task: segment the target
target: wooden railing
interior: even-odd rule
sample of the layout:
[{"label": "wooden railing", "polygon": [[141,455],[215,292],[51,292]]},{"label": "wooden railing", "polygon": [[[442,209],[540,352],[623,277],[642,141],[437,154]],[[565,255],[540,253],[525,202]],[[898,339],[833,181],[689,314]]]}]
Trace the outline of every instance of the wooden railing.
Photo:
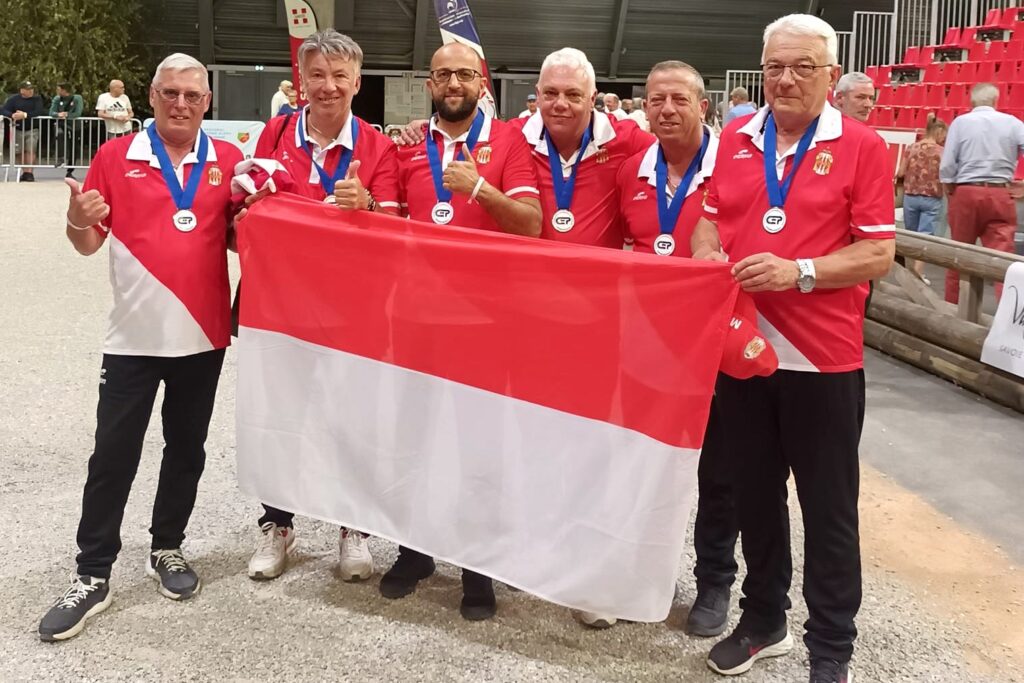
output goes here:
[{"label": "wooden railing", "polygon": [[[992,318],[981,311],[985,284],[1003,281],[1010,264],[1024,261],[1024,257],[904,230],[897,230],[897,261],[890,272],[890,281],[877,282],[865,323],[865,341],[867,345],[946,379],[999,403],[1024,413],[1024,379],[980,363],[981,352]],[[959,304],[952,304],[945,301],[904,265],[905,259],[914,259],[960,272]]]}]

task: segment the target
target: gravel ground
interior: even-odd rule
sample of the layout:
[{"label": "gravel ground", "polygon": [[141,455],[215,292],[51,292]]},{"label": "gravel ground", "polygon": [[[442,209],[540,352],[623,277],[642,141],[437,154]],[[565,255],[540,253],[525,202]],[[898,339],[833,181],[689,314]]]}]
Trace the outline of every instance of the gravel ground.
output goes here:
[{"label": "gravel ground", "polygon": [[[445,566],[412,597],[393,603],[377,595],[377,577],[357,586],[336,578],[336,531],[324,524],[298,520],[300,550],[290,571],[276,582],[256,584],[244,572],[254,539],[257,506],[237,492],[234,477],[234,356],[229,352],[208,444],[208,462],[185,549],[206,582],[199,598],[181,605],[160,597],[142,569],[161,446],[158,413],[154,417],[123,527],[124,548],[111,580],[115,603],[77,639],[60,645],[39,642],[36,624],[73,571],[74,537],[93,432],[100,353],[110,298],[105,252],[86,259],[75,254],[63,236],[62,219],[67,194],[64,185],[51,181],[20,185],[0,183],[0,286],[7,301],[0,312],[0,462],[0,514],[8,523],[0,539],[0,681],[138,680],[711,681],[719,680],[703,663],[710,642],[687,637],[680,629],[692,596],[692,553],[682,558],[678,600],[666,624],[627,624],[599,633],[578,626],[565,610],[499,586],[499,616],[489,623],[464,623],[457,612],[460,586],[455,570]],[[858,682],[1007,681],[1016,675],[976,666],[977,638],[964,623],[941,613],[905,579],[866,557],[865,599],[858,623],[861,634],[854,663]],[[806,681],[806,653],[800,646],[790,656],[770,661],[741,679],[752,682]],[[379,567],[389,566],[396,552],[390,543],[370,543]],[[805,617],[796,576],[791,626],[797,634]],[[794,547],[800,547],[803,532],[794,516]]]}]

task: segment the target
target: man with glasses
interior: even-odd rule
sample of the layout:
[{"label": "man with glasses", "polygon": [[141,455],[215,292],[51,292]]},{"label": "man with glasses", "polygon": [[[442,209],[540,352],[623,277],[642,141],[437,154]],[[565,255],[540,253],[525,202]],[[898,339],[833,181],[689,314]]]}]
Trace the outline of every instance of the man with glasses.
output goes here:
[{"label": "man with glasses", "polygon": [[784,17],[765,28],[763,60],[765,108],[732,123],[723,133],[703,220],[698,223],[691,243],[695,259],[732,260],[734,278],[755,300],[769,342],[778,353],[779,371],[770,377],[742,380],[720,377],[716,397],[736,464],[736,505],[747,575],[743,584],[742,615],[737,628],[709,652],[708,666],[728,676],[747,672],[758,659],[786,654],[793,647],[786,620],[792,574],[786,480],[793,471],[805,529],[804,595],[809,613],[804,641],[810,653],[811,683],[847,683],[856,630],[854,620],[862,598],[857,504],[859,479],[858,447],[864,415],[863,320],[867,281],[887,273],[894,255],[894,213],[891,174],[884,142],[871,129],[844,118],[826,99],[841,70],[836,59],[837,37],[831,26],[814,16],[797,14]]},{"label": "man with glasses", "polygon": [[[419,145],[402,147],[399,152],[399,173],[403,213],[413,219],[442,226],[461,226],[535,237],[540,234],[541,212],[535,175],[527,144],[519,130],[504,122],[488,117],[477,105],[485,84],[480,59],[474,49],[459,43],[451,43],[438,49],[432,57],[430,76],[426,83],[437,113],[429,122],[426,139]],[[418,583],[435,572],[434,558],[403,546],[395,563],[381,579],[380,592],[385,598],[402,598],[414,592]],[[467,569],[462,569],[463,596],[459,610],[464,619],[475,621],[489,619],[497,612],[492,579]]]},{"label": "man with glasses", "polygon": [[121,547],[120,528],[158,389],[163,382],[165,391],[161,411],[165,444],[152,517],[152,541],[144,571],[157,581],[159,593],[173,600],[186,600],[199,593],[202,583],[180,550],[205,462],[204,448],[225,350],[230,342],[230,310],[226,249],[231,218],[230,173],[243,156],[232,144],[208,138],[199,128],[211,101],[206,68],[190,56],[174,53],[158,66],[148,95],[155,121],[146,132],[111,141],[98,150],[82,190],[72,178],[66,233],[77,252],[90,256],[109,240],[114,301],[100,374],[95,449],[89,461],[77,538],[79,550],[75,577],[38,626],[42,641],[62,641],[79,634],[87,620],[111,604],[110,573]]},{"label": "man with glasses", "polygon": [[[332,29],[325,29],[306,38],[297,50],[301,87],[310,102],[300,113],[277,116],[269,121],[258,141],[254,158],[276,160],[294,181],[290,191],[309,198],[330,203],[345,211],[364,210],[396,214],[399,206],[398,173],[396,148],[390,139],[353,114],[351,104],[361,85],[362,49],[353,39]],[[273,579],[285,572],[288,556],[295,549],[296,537],[293,526],[293,513],[264,504],[264,514],[259,518],[260,536],[248,567],[248,575],[255,580]],[[339,566],[342,579],[348,581],[366,580],[373,573],[373,561],[364,534],[343,528],[339,532]],[[246,200],[249,205],[268,191],[264,190]]]}]

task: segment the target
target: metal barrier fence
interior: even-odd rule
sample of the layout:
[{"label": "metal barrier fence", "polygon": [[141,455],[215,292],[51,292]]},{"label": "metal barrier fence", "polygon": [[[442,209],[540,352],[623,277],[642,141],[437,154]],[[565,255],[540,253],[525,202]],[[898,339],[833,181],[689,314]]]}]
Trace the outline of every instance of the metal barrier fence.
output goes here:
[{"label": "metal barrier fence", "polygon": [[[12,172],[16,181],[20,180],[21,170],[29,168],[64,168],[70,170],[88,168],[97,150],[108,138],[105,121],[97,117],[81,117],[74,119],[63,119],[47,116],[41,116],[16,122],[8,117],[0,117],[0,123],[3,127],[3,145],[0,149],[0,165],[4,170],[4,180],[9,182]],[[139,119],[131,119],[132,132],[140,131],[143,125]]]}]

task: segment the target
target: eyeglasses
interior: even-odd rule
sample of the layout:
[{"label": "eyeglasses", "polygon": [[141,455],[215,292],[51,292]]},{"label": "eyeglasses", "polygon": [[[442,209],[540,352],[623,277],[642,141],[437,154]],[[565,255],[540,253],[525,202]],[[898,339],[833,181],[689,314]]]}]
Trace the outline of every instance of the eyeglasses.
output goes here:
[{"label": "eyeglasses", "polygon": [[186,104],[194,106],[200,104],[206,96],[207,93],[201,93],[193,91],[184,92],[174,89],[167,88],[165,89],[157,89],[156,91],[164,101],[174,103],[178,101],[179,96],[183,96]]},{"label": "eyeglasses", "polygon": [[773,79],[777,79],[782,77],[786,69],[789,69],[794,78],[800,80],[810,79],[815,73],[817,69],[834,67],[834,64],[827,64],[819,65],[803,63],[791,65],[787,64],[772,63],[762,64],[763,73],[766,78]]},{"label": "eyeglasses", "polygon": [[458,81],[462,83],[467,83],[472,82],[475,78],[483,76],[480,72],[473,69],[464,68],[455,70],[445,69],[438,69],[430,72],[430,77],[433,82],[439,85],[445,85],[450,81],[452,74],[456,75]]}]

